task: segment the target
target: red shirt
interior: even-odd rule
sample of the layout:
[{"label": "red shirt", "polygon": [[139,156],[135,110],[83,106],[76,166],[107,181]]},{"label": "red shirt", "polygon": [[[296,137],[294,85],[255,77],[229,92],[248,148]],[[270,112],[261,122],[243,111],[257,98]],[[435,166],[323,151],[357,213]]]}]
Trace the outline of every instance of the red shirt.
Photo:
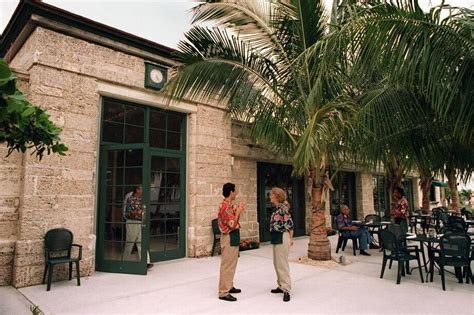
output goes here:
[{"label": "red shirt", "polygon": [[240,228],[235,209],[234,208],[230,203],[225,200],[224,199],[220,205],[218,215],[218,223],[221,233],[227,234],[231,232],[233,230]]},{"label": "red shirt", "polygon": [[398,200],[394,210],[394,217],[396,217],[404,219],[408,216],[408,202],[406,198],[404,197],[403,197],[399,200]]}]

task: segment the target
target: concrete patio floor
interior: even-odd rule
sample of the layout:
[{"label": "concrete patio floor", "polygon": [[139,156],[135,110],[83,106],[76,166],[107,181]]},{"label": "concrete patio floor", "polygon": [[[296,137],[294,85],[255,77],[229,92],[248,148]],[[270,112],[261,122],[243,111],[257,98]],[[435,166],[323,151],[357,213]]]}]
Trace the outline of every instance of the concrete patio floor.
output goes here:
[{"label": "concrete patio floor", "polygon": [[[474,314],[474,284],[458,284],[453,275],[447,274],[447,291],[442,291],[440,276],[436,273],[433,283],[421,283],[418,272],[403,277],[400,285],[396,285],[396,262],[390,271],[387,267],[383,280],[379,278],[381,266],[382,254],[377,250],[370,250],[372,257],[353,256],[350,241],[344,254],[352,263],[332,269],[295,263],[290,263],[292,283],[292,294],[290,303],[283,303],[281,294],[271,294],[270,289],[276,287],[272,259],[272,245],[264,245],[259,249],[242,252],[238,264],[235,280],[235,286],[242,289],[242,293],[236,295],[238,302],[221,301],[217,297],[217,286],[220,260],[220,256],[198,259],[188,258],[155,264],[147,276],[141,276],[96,272],[93,276],[83,278],[79,288],[74,280],[53,283],[51,291],[47,292],[44,285],[23,288],[19,290],[31,303],[38,305],[45,314],[88,314],[201,313],[247,313],[260,314],[264,313],[363,314]],[[295,245],[291,250],[291,261],[306,254],[308,238],[304,237],[296,240]],[[333,254],[337,236],[331,236]]]}]

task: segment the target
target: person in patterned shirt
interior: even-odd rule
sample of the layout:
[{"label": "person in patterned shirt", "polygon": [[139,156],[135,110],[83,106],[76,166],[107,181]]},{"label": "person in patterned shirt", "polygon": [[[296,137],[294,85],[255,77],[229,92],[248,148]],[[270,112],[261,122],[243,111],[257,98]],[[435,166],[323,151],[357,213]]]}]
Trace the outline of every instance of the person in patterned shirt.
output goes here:
[{"label": "person in patterned shirt", "polygon": [[283,189],[275,187],[271,189],[270,197],[270,201],[275,207],[271,215],[270,226],[271,238],[271,242],[273,245],[273,262],[277,278],[278,287],[271,290],[271,293],[283,293],[283,301],[287,303],[290,299],[291,282],[289,270],[288,255],[289,257],[289,249],[293,244],[293,228],[294,224],[289,211],[289,204],[287,201],[287,194]]},{"label": "person in patterned shirt", "polygon": [[223,193],[224,199],[219,206],[218,217],[218,223],[221,234],[220,242],[221,246],[221,259],[219,283],[218,295],[219,299],[232,302],[238,300],[230,293],[240,293],[241,289],[236,289],[233,285],[233,281],[238,259],[240,236],[239,232],[240,226],[239,222],[240,216],[245,210],[246,206],[243,202],[239,203],[235,208],[232,204],[238,194],[234,184],[230,183],[223,184]]},{"label": "person in patterned shirt", "polygon": [[[134,244],[137,246],[138,260],[141,260],[141,246],[142,242],[141,238],[142,232],[142,222],[145,214],[144,207],[142,200],[142,196],[143,190],[141,186],[138,186],[134,188],[133,192],[129,193],[125,196],[124,217],[126,221],[126,242],[124,250],[124,260],[128,260],[135,261],[131,254]],[[153,265],[150,261],[149,253],[147,250],[147,268],[149,269],[153,267]]]},{"label": "person in patterned shirt", "polygon": [[404,230],[405,228],[405,231],[409,231],[408,230],[407,218],[409,214],[408,209],[408,202],[405,196],[404,190],[400,187],[396,187],[393,194],[395,201],[396,199],[396,204],[394,208],[392,208],[391,212],[391,216],[393,217],[395,224],[397,224],[401,225]]}]

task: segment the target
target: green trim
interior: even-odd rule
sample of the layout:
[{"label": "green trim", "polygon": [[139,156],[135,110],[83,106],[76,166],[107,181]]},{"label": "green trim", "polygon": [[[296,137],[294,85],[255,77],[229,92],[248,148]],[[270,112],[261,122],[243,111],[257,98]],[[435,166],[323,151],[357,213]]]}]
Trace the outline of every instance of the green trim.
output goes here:
[{"label": "green trim", "polygon": [[433,186],[440,187],[449,187],[448,183],[442,181],[434,180],[433,179],[432,184]]}]

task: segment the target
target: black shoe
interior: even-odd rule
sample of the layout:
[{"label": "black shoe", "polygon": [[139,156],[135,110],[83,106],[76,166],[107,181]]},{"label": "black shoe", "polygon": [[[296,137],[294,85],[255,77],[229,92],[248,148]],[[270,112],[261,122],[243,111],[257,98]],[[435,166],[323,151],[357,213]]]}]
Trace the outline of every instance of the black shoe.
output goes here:
[{"label": "black shoe", "polygon": [[360,255],[368,256],[372,256],[364,250],[360,250]]},{"label": "black shoe", "polygon": [[290,301],[290,294],[287,292],[285,292],[283,297],[283,301],[286,302]]},{"label": "black shoe", "polygon": [[237,301],[237,298],[234,297],[230,294],[227,295],[223,297],[219,297],[219,299],[232,302],[235,301]]},{"label": "black shoe", "polygon": [[147,265],[147,269],[151,269],[154,265],[152,263],[148,263]]},{"label": "black shoe", "polygon": [[273,289],[272,288],[271,293],[284,293],[283,289],[282,291],[279,287],[275,289]]},{"label": "black shoe", "polygon": [[369,247],[371,249],[380,249],[380,246],[377,245],[373,243],[371,243]]},{"label": "black shoe", "polygon": [[234,287],[232,287],[229,291],[229,293],[235,293],[233,294],[237,293],[241,293],[241,289],[238,289]]}]

